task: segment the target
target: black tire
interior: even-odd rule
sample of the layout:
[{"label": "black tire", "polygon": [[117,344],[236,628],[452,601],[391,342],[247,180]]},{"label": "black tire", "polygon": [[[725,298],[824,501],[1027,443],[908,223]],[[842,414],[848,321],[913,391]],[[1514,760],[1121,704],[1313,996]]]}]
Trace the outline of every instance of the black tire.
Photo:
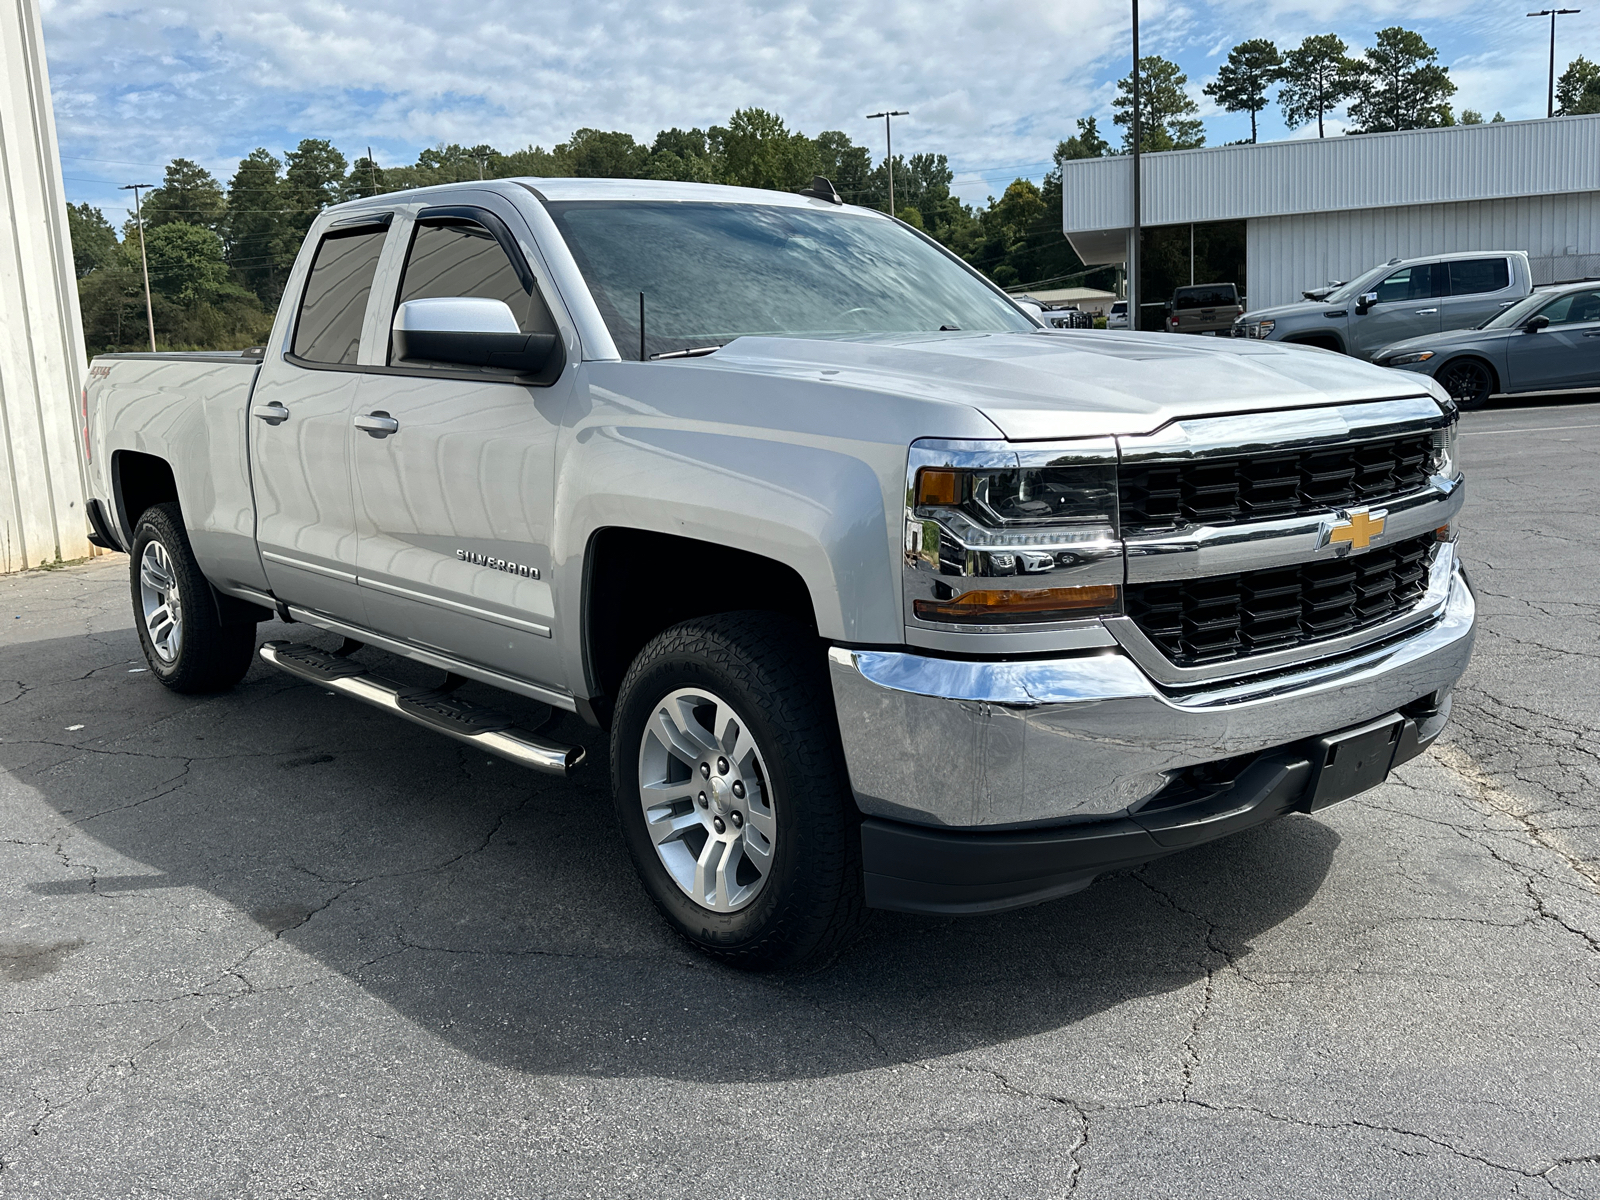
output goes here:
[{"label": "black tire", "polygon": [[1483,408],[1495,389],[1494,373],[1488,364],[1477,358],[1459,358],[1446,363],[1436,372],[1435,379],[1450,395],[1459,409],[1467,411]]},{"label": "black tire", "polygon": [[[170,502],[147,507],[136,525],[130,559],[131,587],[136,629],[150,670],[166,687],[181,693],[208,693],[229,689],[243,677],[253,662],[256,645],[255,624],[222,624],[212,590],[195,560],[177,503]],[[168,577],[179,603],[179,635],[175,648],[166,640],[159,649],[147,614],[142,572],[151,543],[158,543],[169,567]]]},{"label": "black tire", "polygon": [[[860,860],[859,817],[848,783],[822,650],[814,634],[775,613],[743,612],[700,618],[670,628],[651,641],[633,662],[619,690],[611,743],[614,795],[623,835],[648,895],[669,923],[699,949],[734,966],[761,970],[791,967],[836,953],[856,931],[864,915]],[[763,760],[775,829],[769,869],[755,898],[739,911],[721,912],[698,903],[672,878],[650,835],[641,799],[641,765],[646,727],[674,691],[702,688],[724,699],[742,719]]]}]

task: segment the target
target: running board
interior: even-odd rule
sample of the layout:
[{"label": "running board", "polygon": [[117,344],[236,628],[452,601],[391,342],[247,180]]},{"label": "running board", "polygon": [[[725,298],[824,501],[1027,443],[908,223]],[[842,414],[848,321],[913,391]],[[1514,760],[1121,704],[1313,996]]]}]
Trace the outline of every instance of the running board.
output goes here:
[{"label": "running board", "polygon": [[509,718],[495,710],[454,698],[449,689],[404,687],[374,675],[349,658],[297,643],[275,640],[261,645],[259,655],[267,662],[292,675],[386,711],[523,766],[564,777],[585,761],[584,747],[557,744],[514,729]]}]

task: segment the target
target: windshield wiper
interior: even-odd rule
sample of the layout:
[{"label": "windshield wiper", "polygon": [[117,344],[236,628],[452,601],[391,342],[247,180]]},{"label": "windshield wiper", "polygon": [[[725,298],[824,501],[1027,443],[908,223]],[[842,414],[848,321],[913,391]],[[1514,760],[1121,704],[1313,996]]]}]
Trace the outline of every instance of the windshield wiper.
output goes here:
[{"label": "windshield wiper", "polygon": [[657,353],[649,355],[649,361],[679,359],[705,356],[722,349],[723,345],[714,345]]}]

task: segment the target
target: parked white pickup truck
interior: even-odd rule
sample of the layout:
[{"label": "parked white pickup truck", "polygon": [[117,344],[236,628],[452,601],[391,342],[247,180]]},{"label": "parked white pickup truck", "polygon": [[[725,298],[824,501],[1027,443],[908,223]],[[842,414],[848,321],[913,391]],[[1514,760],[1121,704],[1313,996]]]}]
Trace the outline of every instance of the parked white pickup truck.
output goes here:
[{"label": "parked white pickup truck", "polygon": [[[295,675],[532,768],[565,774],[583,752],[454,695],[465,679],[528,697],[606,729],[620,823],[647,890],[668,921],[706,951],[749,966],[794,963],[840,942],[867,906],[933,914],[990,912],[1062,896],[1121,869],[1293,812],[1311,812],[1372,786],[1438,736],[1473,642],[1474,603],[1456,556],[1453,524],[1463,500],[1452,405],[1432,379],[1277,343],[1044,329],[938,244],[886,216],[840,204],[824,180],[802,195],[644,181],[502,180],[375,197],[329,209],[312,226],[263,352],[101,356],[83,401],[94,538],[129,553],[136,624],[153,674],[178,692],[229,688],[254,661],[258,622],[275,615],[344,638],[337,651],[269,641],[259,656]],[[438,668],[438,688],[402,688],[361,645]]]}]

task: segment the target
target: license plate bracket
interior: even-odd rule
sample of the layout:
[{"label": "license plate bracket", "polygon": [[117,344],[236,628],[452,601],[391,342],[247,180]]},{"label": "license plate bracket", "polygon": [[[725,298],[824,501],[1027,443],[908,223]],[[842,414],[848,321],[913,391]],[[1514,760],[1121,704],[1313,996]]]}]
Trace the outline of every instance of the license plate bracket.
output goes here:
[{"label": "license plate bracket", "polygon": [[1318,739],[1313,757],[1315,775],[1307,792],[1305,811],[1314,812],[1351,797],[1378,785],[1387,778],[1404,728],[1404,718],[1395,712],[1359,727]]}]

